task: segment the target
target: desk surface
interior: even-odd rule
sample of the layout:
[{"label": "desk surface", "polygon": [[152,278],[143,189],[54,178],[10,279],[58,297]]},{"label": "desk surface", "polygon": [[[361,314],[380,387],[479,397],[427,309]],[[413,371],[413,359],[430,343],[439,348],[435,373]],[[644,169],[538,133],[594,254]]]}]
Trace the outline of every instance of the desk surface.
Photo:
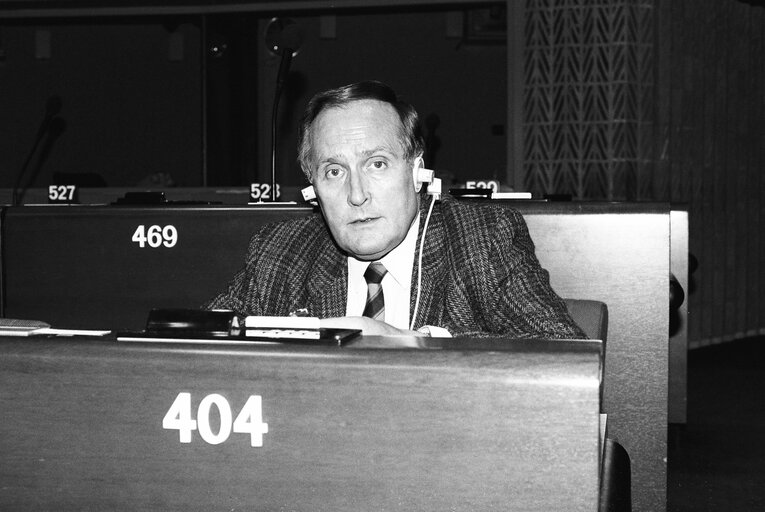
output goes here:
[{"label": "desk surface", "polygon": [[597,510],[601,367],[599,342],[523,341],[431,341],[423,348],[407,348],[413,339],[402,338],[398,349],[377,349],[391,339],[368,337],[343,347],[280,345],[256,347],[116,342],[112,340],[0,338],[0,404],[5,412],[0,428],[0,508],[56,509],[271,510]]}]

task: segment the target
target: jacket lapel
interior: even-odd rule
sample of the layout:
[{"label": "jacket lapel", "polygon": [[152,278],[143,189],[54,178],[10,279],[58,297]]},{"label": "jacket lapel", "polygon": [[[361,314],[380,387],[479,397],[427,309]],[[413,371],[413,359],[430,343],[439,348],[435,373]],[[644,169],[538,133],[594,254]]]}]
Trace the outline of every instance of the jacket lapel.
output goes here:
[{"label": "jacket lapel", "polygon": [[306,286],[308,294],[306,307],[310,315],[322,318],[340,317],[345,315],[347,296],[347,269],[346,258],[337,248],[329,238],[322,246],[313,265],[309,271]]},{"label": "jacket lapel", "polygon": [[410,300],[410,318],[414,311],[417,295],[418,262],[419,254],[419,243],[424,243],[423,252],[420,300],[414,326],[418,328],[424,325],[441,325],[443,320],[446,280],[445,261],[447,257],[446,242],[443,221],[439,204],[435,205],[423,240],[423,232],[430,201],[422,201],[418,239],[419,241],[413,267],[412,286]]}]

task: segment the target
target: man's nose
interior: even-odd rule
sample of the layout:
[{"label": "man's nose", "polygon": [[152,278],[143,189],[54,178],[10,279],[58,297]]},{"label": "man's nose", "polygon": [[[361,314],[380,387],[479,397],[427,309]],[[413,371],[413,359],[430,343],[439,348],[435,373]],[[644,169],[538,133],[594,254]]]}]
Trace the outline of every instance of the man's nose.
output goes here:
[{"label": "man's nose", "polygon": [[348,181],[348,201],[351,206],[360,206],[364,204],[369,197],[368,190],[367,181],[362,172],[356,171],[351,171],[349,180]]}]

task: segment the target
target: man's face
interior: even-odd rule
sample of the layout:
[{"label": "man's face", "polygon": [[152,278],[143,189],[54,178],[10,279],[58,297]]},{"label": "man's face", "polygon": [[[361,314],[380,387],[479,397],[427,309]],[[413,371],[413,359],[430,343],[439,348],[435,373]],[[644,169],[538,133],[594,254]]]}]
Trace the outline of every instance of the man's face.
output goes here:
[{"label": "man's face", "polygon": [[311,128],[313,151],[311,156],[313,184],[326,221],[337,244],[348,253],[361,260],[378,260],[402,242],[418,212],[419,200],[412,181],[412,163],[405,159],[403,146],[400,139],[401,122],[394,108],[386,103],[374,100],[357,100],[345,106],[324,110],[315,120]]}]

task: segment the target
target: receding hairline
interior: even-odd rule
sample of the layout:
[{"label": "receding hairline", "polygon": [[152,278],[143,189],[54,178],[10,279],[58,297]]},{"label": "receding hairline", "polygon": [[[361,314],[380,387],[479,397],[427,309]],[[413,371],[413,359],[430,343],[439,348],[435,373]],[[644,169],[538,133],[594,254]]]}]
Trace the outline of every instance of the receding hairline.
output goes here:
[{"label": "receding hairline", "polygon": [[[307,176],[312,175],[315,159],[315,146],[314,131],[322,119],[327,113],[338,110],[346,110],[361,103],[376,104],[383,106],[386,111],[391,114],[397,128],[397,139],[402,150],[403,157],[407,157],[408,138],[405,123],[396,107],[390,103],[386,101],[374,98],[359,98],[332,104],[325,105],[309,124],[304,136],[303,144],[310,148],[310,151],[305,155],[312,168],[307,171],[303,169]],[[394,148],[387,148],[389,152]]]}]

